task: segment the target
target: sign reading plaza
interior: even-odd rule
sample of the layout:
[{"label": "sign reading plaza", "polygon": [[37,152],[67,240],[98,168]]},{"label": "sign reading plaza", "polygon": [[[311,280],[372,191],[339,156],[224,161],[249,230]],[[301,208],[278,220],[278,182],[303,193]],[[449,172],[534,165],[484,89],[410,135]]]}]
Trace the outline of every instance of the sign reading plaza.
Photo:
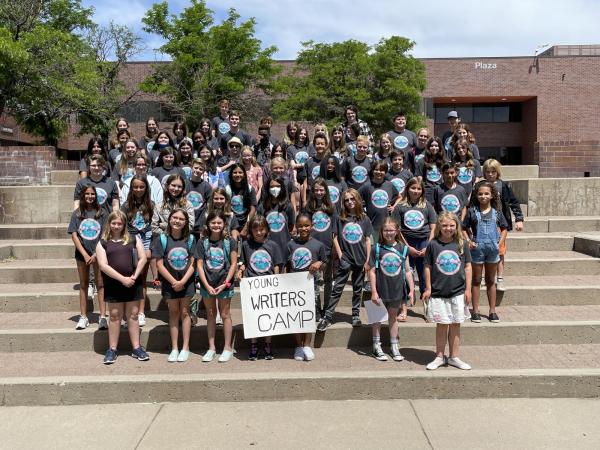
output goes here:
[{"label": "sign reading plaza", "polygon": [[245,339],[267,336],[297,333],[312,333],[316,332],[315,313],[315,297],[313,276],[306,272],[297,272],[288,274],[243,278],[240,282],[241,304],[242,308],[244,335]]}]

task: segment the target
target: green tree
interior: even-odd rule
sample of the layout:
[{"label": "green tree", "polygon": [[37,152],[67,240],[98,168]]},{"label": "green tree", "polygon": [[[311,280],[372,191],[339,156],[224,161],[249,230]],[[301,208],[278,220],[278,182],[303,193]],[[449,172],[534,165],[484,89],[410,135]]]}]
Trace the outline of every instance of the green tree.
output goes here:
[{"label": "green tree", "polygon": [[143,19],[145,31],[159,35],[165,42],[158,50],[171,57],[172,63],[168,65],[157,65],[153,74],[143,82],[142,90],[164,96],[171,109],[185,119],[194,128],[201,118],[216,112],[218,100],[228,98],[235,109],[240,110],[245,117],[255,117],[269,109],[268,95],[270,84],[280,69],[271,59],[276,47],[261,48],[261,42],[254,37],[256,21],[252,18],[240,23],[240,16],[234,9],[230,9],[227,18],[220,24],[214,24],[213,13],[202,0],[192,0],[191,5],[178,16],[170,14],[167,1],[154,4]]},{"label": "green tree", "polygon": [[[43,137],[46,143],[56,146],[57,140],[67,132],[69,121],[82,116],[84,128],[91,132],[91,122],[101,120],[109,110],[114,114],[113,99],[122,95],[122,87],[116,77],[121,66],[119,54],[123,46],[116,48],[117,61],[108,61],[104,49],[97,46],[102,39],[95,39],[102,31],[91,22],[92,8],[82,8],[80,0],[22,0],[18,1],[0,0],[0,113],[6,111],[16,118],[17,122],[28,132]],[[124,34],[118,40],[121,44],[129,36],[122,27],[112,26],[111,31]],[[124,54],[132,53],[128,46]]]},{"label": "green tree", "polygon": [[413,41],[397,36],[392,36],[371,47],[364,43],[353,40],[330,44],[305,42],[298,56],[296,68],[291,74],[279,78],[275,84],[277,99],[273,107],[273,114],[280,120],[306,120],[314,122],[322,120],[332,125],[341,123],[345,105],[354,104],[359,108],[359,117],[368,122],[374,134],[384,132],[390,129],[393,115],[399,110],[405,111],[409,127],[414,129],[423,123],[423,118],[419,113],[421,94],[426,85],[424,64],[409,55],[414,45]]}]

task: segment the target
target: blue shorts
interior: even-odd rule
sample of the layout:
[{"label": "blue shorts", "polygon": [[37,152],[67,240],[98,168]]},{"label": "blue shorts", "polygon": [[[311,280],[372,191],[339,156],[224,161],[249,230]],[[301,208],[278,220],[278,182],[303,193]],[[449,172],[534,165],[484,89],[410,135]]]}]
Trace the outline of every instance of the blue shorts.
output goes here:
[{"label": "blue shorts", "polygon": [[476,248],[470,250],[472,261],[473,264],[496,263],[500,261],[499,251],[499,247],[498,243],[488,242],[484,242],[482,243],[478,243]]},{"label": "blue shorts", "polygon": [[[234,293],[234,288],[229,288],[231,289],[224,289],[221,293],[216,296],[217,299],[229,299],[233,297]],[[208,292],[203,288],[205,287],[200,287],[200,293],[203,299],[204,298],[211,298],[212,296],[208,294]]]}]

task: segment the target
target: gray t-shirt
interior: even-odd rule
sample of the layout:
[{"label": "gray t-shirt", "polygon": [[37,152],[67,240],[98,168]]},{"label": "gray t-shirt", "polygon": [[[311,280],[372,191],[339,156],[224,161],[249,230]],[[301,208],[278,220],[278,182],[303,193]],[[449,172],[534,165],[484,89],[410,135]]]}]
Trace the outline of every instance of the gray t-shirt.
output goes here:
[{"label": "gray t-shirt", "polygon": [[166,236],[166,245],[164,251],[160,236],[154,239],[152,246],[152,258],[163,259],[164,266],[171,275],[177,280],[181,280],[185,274],[192,261],[193,253],[195,245],[195,240],[192,240],[191,250],[189,247],[188,238],[183,239],[174,239],[170,236]]},{"label": "gray t-shirt", "polygon": [[271,240],[267,240],[263,243],[259,243],[253,240],[247,240],[242,242],[242,253],[241,257],[246,269],[245,277],[253,277],[267,275],[271,275],[275,273],[275,267],[284,265],[284,261],[280,247]]},{"label": "gray t-shirt", "polygon": [[346,262],[353,266],[363,266],[367,260],[368,256],[366,250],[366,241],[373,233],[373,229],[369,218],[365,215],[361,220],[353,216],[349,216],[346,220],[339,219],[338,224],[338,228],[337,232],[338,240],[342,253],[342,262]]},{"label": "gray t-shirt", "polygon": [[[376,243],[372,246],[369,264],[371,268],[375,268],[377,258],[379,261],[376,271],[376,289],[379,296],[384,302],[396,302],[407,298],[407,294],[405,281],[404,264],[408,253],[404,254],[404,245],[400,243],[395,243],[391,247]],[[379,246],[379,251],[376,250]]]},{"label": "gray t-shirt", "polygon": [[371,181],[362,186],[359,190],[366,208],[367,214],[372,224],[373,229],[377,232],[381,227],[386,217],[389,217],[388,206],[394,202],[398,196],[398,192],[393,184],[389,181],[385,181],[381,184],[377,184]]},{"label": "gray t-shirt", "polygon": [[67,230],[69,234],[75,233],[88,255],[94,255],[96,251],[96,246],[100,239],[105,222],[107,218],[107,214],[101,208],[99,218],[95,218],[96,212],[95,210],[83,210],[83,218],[80,218],[80,212],[78,207],[72,214]]},{"label": "gray t-shirt", "polygon": [[437,215],[434,209],[430,203],[426,201],[425,207],[421,208],[417,206],[410,206],[401,204],[397,205],[392,213],[392,217],[400,224],[402,233],[406,238],[423,239],[427,239],[430,233],[430,225],[436,223],[437,219]]},{"label": "gray t-shirt", "polygon": [[269,239],[281,248],[283,260],[287,260],[287,243],[292,239],[289,231],[289,227],[295,225],[295,215],[294,208],[289,201],[284,208],[280,209],[275,208],[265,211],[261,204],[260,208],[260,214],[264,215],[269,227]]},{"label": "gray t-shirt", "polygon": [[333,245],[333,239],[337,232],[339,219],[337,212],[334,210],[331,216],[323,211],[316,211],[312,213],[312,227],[311,236],[322,243],[325,247],[326,257],[329,258],[331,254]]},{"label": "gray t-shirt", "polygon": [[106,177],[104,177],[98,181],[94,181],[90,176],[79,180],[75,186],[74,195],[74,200],[78,200],[83,189],[88,186],[92,186],[95,188],[98,202],[106,213],[109,214],[112,210],[112,201],[119,198],[119,193],[117,185],[114,181]]},{"label": "gray t-shirt", "polygon": [[430,267],[431,285],[431,297],[438,298],[451,298],[464,293],[466,287],[465,272],[465,264],[471,262],[471,257],[467,242],[465,240],[462,251],[462,255],[458,250],[459,248],[456,242],[445,243],[435,238],[428,244],[424,259],[424,264]]},{"label": "gray t-shirt", "polygon": [[460,163],[458,168],[458,172],[456,180],[465,190],[468,196],[470,196],[476,178],[480,178],[483,177],[481,166],[479,161],[473,159],[473,169],[468,169],[465,162]]},{"label": "gray t-shirt", "polygon": [[296,272],[307,271],[310,265],[315,262],[320,261],[324,263],[326,262],[326,257],[324,245],[317,240],[311,237],[305,242],[301,242],[297,237],[287,243],[287,247],[288,259],[287,257],[288,266],[291,272]]},{"label": "gray t-shirt", "polygon": [[386,180],[389,180],[395,187],[397,191],[401,194],[403,193],[407,182],[413,177],[411,170],[403,169],[399,172],[395,172],[390,169],[390,172],[386,176]]},{"label": "gray t-shirt", "polygon": [[463,209],[468,204],[468,197],[463,187],[457,183],[454,188],[449,188],[444,184],[437,186],[434,192],[434,203],[435,209],[438,214],[443,211],[453,213],[459,217]]},{"label": "gray t-shirt", "polygon": [[[132,235],[139,235],[143,239],[147,232],[151,231],[152,215],[152,211],[149,212],[148,220],[144,219],[144,214],[138,209],[133,217],[128,221],[127,226],[128,232]],[[121,211],[128,217],[129,211],[127,207],[127,203],[121,206]]]},{"label": "gray t-shirt", "polygon": [[225,252],[225,245],[222,240],[216,241],[212,241],[207,238],[201,238],[196,245],[194,253],[194,258],[203,261],[203,270],[206,277],[207,281],[211,287],[216,288],[226,280],[227,274],[231,266],[231,251],[237,251],[237,243],[235,239],[229,237],[229,251]]},{"label": "gray t-shirt", "polygon": [[194,227],[194,232],[199,232],[203,223],[201,216],[203,215],[209,200],[212,190],[208,182],[202,180],[198,182],[189,180],[189,190],[186,196],[187,200],[190,202],[194,209],[195,220]]},{"label": "gray t-shirt", "polygon": [[361,186],[369,181],[370,161],[367,157],[360,161],[353,156],[344,160],[342,164],[342,173],[349,188],[353,188],[358,190]]}]

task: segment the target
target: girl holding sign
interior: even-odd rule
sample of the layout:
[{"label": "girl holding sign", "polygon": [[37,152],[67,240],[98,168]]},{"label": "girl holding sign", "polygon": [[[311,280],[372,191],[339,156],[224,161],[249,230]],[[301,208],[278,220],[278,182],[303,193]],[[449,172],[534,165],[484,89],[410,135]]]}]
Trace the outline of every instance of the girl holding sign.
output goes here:
[{"label": "girl holding sign", "polygon": [[[378,305],[382,303],[386,306],[388,313],[391,352],[393,360],[400,361],[404,359],[399,350],[397,316],[399,307],[406,297],[412,306],[414,302],[414,283],[408,260],[408,247],[402,244],[398,223],[394,219],[387,217],[382,224],[379,240],[371,250],[370,261],[371,268],[369,275],[371,286],[371,301]],[[376,322],[372,324],[373,340],[373,356],[380,361],[387,361],[389,357],[382,351],[380,339],[381,322]],[[408,292],[406,292],[406,281],[408,281]]]},{"label": "girl holding sign", "polygon": [[[276,274],[280,273],[280,268],[284,263],[281,252],[277,244],[268,239],[269,231],[269,227],[267,221],[264,216],[256,215],[248,220],[249,239],[243,241],[241,254],[242,260],[237,276],[238,280],[244,277],[253,277]],[[264,346],[264,356],[265,360],[272,360],[274,357],[271,344],[271,336],[266,336]],[[258,342],[256,338],[252,338],[251,343],[251,349],[249,355],[249,360],[256,361],[258,357]]]},{"label": "girl holding sign", "polygon": [[[287,244],[287,254],[288,252],[287,266],[288,272],[303,272],[307,271],[313,275],[315,294],[315,298],[318,299],[318,287],[315,274],[320,270],[322,265],[326,259],[325,248],[323,244],[311,236],[312,225],[312,219],[310,214],[302,213],[296,219],[297,236]],[[301,333],[295,335],[296,341],[296,348],[294,354],[294,359],[298,361],[312,361],[315,357],[314,353],[310,345],[312,336],[312,333]]]},{"label": "girl holding sign", "polygon": [[227,219],[223,211],[215,210],[208,215],[201,240],[197,244],[194,256],[197,261],[197,268],[201,283],[200,292],[207,309],[207,329],[209,348],[201,360],[208,363],[213,360],[216,354],[215,343],[217,307],[223,322],[224,349],[217,361],[226,362],[230,360],[233,355],[231,344],[232,338],[232,322],[230,312],[230,302],[234,292],[232,283],[237,265],[237,242],[230,235],[226,225]]},{"label": "girl holding sign", "polygon": [[[456,215],[448,212],[442,212],[438,218],[435,237],[428,245],[425,258],[425,276],[426,288],[423,294],[423,299],[428,302],[427,313],[429,321],[436,323],[436,358],[425,367],[429,370],[435,370],[446,363],[463,370],[470,370],[471,366],[459,359],[460,335],[460,325],[469,316],[468,305],[471,299],[471,257],[467,240],[463,239],[460,223]],[[444,356],[446,341],[449,345],[449,359]]]}]

